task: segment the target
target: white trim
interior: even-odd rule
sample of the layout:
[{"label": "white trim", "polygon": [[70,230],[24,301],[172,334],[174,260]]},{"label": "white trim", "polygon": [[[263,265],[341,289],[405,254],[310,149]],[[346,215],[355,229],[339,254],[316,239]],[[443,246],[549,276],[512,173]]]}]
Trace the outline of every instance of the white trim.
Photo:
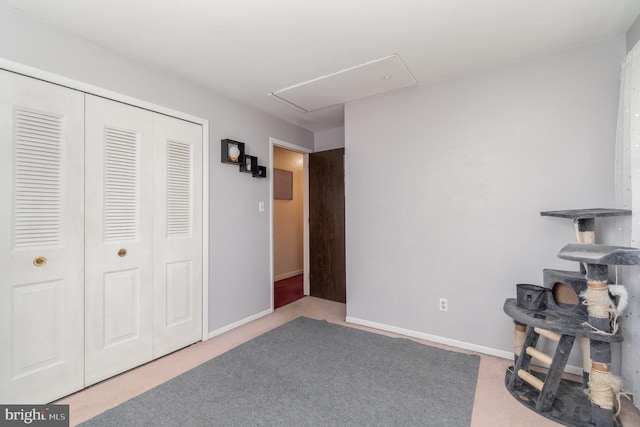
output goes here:
[{"label": "white trim", "polygon": [[208,120],[166,107],[116,92],[71,79],[63,76],[29,66],[20,64],[0,57],[0,68],[5,70],[59,85],[75,90],[110,99],[116,101],[170,116],[195,123],[200,124],[208,123]]},{"label": "white trim", "polygon": [[272,146],[274,145],[287,149],[301,153],[306,154],[312,153],[313,151],[314,150],[308,148],[290,143],[274,138],[270,137],[270,142]]},{"label": "white trim", "polygon": [[210,167],[209,156],[209,123],[206,119],[202,125],[203,135],[202,158],[202,177],[203,181],[202,186],[202,282],[202,341],[208,339],[209,321],[209,244],[210,240],[209,221]]},{"label": "white trim", "polygon": [[269,162],[268,166],[269,171],[268,175],[269,183],[269,238],[269,267],[270,271],[269,275],[270,297],[270,309],[274,310],[274,280],[275,282],[274,273],[274,231],[273,221],[274,223],[273,200],[274,195],[273,186],[273,170],[274,154],[273,156],[274,148],[274,138],[269,138]]},{"label": "white trim", "polygon": [[270,208],[269,212],[270,242],[270,276],[271,310],[274,306],[273,283],[276,279],[274,276],[274,237],[273,222],[274,218],[273,213],[273,156],[274,146],[280,147],[303,154],[304,193],[303,198],[303,268],[304,282],[303,289],[304,295],[309,295],[309,204],[308,200],[309,196],[308,185],[308,154],[313,152],[313,150],[270,137],[269,140],[269,186]]},{"label": "white trim", "polygon": [[303,178],[304,182],[303,213],[303,271],[304,269],[303,278],[303,295],[310,295],[310,254],[309,225],[310,227],[309,218],[310,211],[309,206],[309,153],[305,153],[303,157]]},{"label": "white trim", "polygon": [[349,252],[348,248],[349,244],[349,239],[347,238],[349,229],[348,212],[349,207],[347,195],[348,193],[348,162],[347,164],[348,156],[347,158],[348,152],[346,148],[346,135],[345,138],[344,150],[343,161],[343,175],[344,207],[344,220],[345,262],[345,291],[346,305],[348,310],[349,296],[349,290],[347,274],[348,270],[347,266],[349,266],[348,257]]},{"label": "white trim", "polygon": [[[453,347],[472,351],[509,360],[513,360],[513,352],[505,351],[447,338],[384,324],[347,316],[345,320],[346,322],[407,336],[446,345]],[[582,376],[583,371],[582,367],[567,365],[564,372],[577,375]]]},{"label": "white trim", "polygon": [[208,339],[208,303],[209,263],[208,255],[209,251],[209,158],[209,121],[205,119],[115,92],[69,78],[39,69],[2,58],[0,58],[0,69],[41,80],[71,89],[98,96],[180,119],[201,125],[203,130],[202,173],[203,184],[202,217],[203,248],[202,259],[202,298],[203,302],[202,325],[202,340]]},{"label": "white trim", "polygon": [[223,327],[215,330],[208,333],[207,339],[210,339],[227,332],[241,326],[263,317],[272,313],[274,309],[270,309],[263,311]]},{"label": "white trim", "polygon": [[296,270],[285,273],[275,276],[274,277],[274,281],[284,280],[285,279],[296,276],[300,274],[304,274],[304,269],[298,269],[300,270]]}]

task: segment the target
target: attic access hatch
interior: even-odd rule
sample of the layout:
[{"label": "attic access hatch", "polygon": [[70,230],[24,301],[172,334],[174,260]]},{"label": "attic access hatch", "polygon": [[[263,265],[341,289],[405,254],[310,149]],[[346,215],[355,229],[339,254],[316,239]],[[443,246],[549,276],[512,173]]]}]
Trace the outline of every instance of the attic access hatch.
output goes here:
[{"label": "attic access hatch", "polygon": [[402,61],[397,54],[389,56],[365,63],[279,90],[268,94],[272,99],[283,103],[301,112],[309,112],[397,89],[416,85],[417,81]]}]

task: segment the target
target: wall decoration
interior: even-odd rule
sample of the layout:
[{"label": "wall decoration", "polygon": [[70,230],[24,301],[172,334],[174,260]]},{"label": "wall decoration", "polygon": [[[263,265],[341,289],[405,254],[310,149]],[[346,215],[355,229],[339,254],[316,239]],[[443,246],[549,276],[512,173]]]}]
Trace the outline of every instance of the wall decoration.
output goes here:
[{"label": "wall decoration", "polygon": [[253,177],[260,178],[267,178],[267,170],[265,166],[258,165],[258,157],[245,154],[245,144],[242,142],[236,141],[229,139],[221,139],[221,162],[224,163],[238,165],[240,172],[251,173]]},{"label": "wall decoration", "polygon": [[252,173],[257,170],[258,164],[258,158],[255,156],[247,155],[245,154],[244,158],[244,162],[240,163],[240,172]]},{"label": "wall decoration", "polygon": [[245,152],[245,145],[244,143],[228,139],[222,139],[221,142],[221,163],[240,164],[244,162]]},{"label": "wall decoration", "polygon": [[274,199],[291,200],[293,199],[292,189],[293,185],[293,172],[274,168],[273,172],[274,192]]},{"label": "wall decoration", "polygon": [[266,178],[267,176],[267,170],[265,166],[262,166],[258,165],[253,173],[253,177],[256,178]]}]

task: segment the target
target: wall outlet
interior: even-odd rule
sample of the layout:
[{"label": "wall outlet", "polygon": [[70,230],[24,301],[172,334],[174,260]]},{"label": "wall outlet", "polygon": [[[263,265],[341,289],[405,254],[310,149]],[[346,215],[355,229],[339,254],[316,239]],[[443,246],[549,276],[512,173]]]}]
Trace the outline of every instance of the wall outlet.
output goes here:
[{"label": "wall outlet", "polygon": [[448,300],[444,298],[440,298],[439,301],[440,311],[447,311],[448,307]]}]

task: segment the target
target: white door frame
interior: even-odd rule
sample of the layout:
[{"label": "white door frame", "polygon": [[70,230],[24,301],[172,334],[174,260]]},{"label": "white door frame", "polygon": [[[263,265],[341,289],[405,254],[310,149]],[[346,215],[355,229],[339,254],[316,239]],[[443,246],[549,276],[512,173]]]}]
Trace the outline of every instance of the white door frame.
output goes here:
[{"label": "white door frame", "polygon": [[45,81],[79,91],[106,98],[191,122],[201,125],[203,133],[202,160],[202,231],[203,235],[202,250],[202,334],[203,342],[209,338],[208,328],[209,260],[209,137],[209,120],[168,108],[115,92],[78,81],[46,71],[8,60],[0,57],[0,68],[9,71]]},{"label": "white door frame", "polygon": [[299,153],[303,155],[303,179],[304,181],[303,198],[303,291],[304,295],[309,295],[310,291],[309,270],[309,193],[308,154],[313,152],[313,150],[270,137],[269,152],[269,163],[271,170],[269,177],[270,213],[270,259],[271,309],[273,312],[274,306],[274,292],[273,288],[274,278],[274,228],[273,224],[274,220],[273,207],[273,152],[275,146]]}]

